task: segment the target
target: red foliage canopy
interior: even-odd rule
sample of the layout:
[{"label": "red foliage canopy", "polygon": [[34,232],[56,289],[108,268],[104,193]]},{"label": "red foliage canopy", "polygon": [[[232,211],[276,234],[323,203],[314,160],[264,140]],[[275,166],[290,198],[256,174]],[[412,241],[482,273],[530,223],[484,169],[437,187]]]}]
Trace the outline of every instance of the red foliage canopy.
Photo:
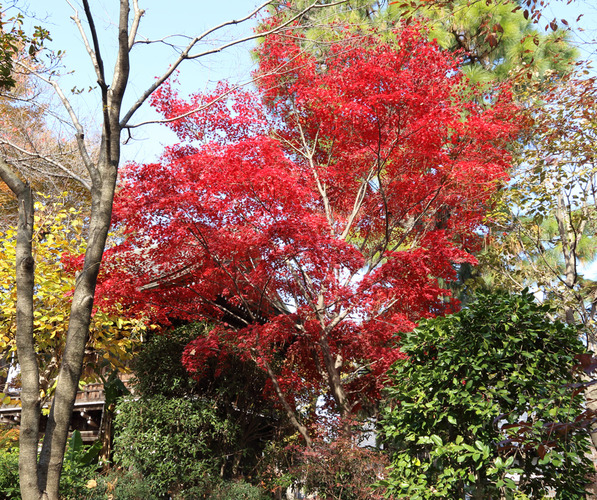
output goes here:
[{"label": "red foliage canopy", "polygon": [[393,39],[384,42],[375,32],[334,44],[320,57],[302,51],[293,38],[268,37],[260,47],[259,91],[244,91],[221,84],[213,93],[195,95],[185,102],[170,86],[162,86],[154,96],[154,106],[168,118],[199,110],[170,124],[183,142],[166,150],[159,164],[128,166],[115,213],[116,222],[126,226],[126,239],[112,254],[112,267],[102,289],[161,319],[174,318],[215,320],[217,326],[210,337],[189,344],[183,361],[190,370],[200,371],[206,358],[232,347],[249,356],[270,373],[273,388],[289,412],[303,398],[326,394],[338,413],[346,417],[366,396],[375,397],[388,367],[401,353],[392,340],[397,332],[412,328],[418,319],[449,311],[454,306],[442,284],[454,279],[457,263],[472,262],[480,228],[490,197],[506,177],[508,155],[503,147],[513,134],[509,96],[494,97],[491,106],[467,92],[456,61],[424,37],[416,27],[395,30]]}]

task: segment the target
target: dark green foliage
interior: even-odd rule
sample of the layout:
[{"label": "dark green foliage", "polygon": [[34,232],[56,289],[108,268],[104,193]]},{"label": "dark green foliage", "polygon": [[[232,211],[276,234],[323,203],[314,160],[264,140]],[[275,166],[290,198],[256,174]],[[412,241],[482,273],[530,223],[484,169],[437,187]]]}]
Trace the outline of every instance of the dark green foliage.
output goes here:
[{"label": "dark green foliage", "polygon": [[[389,372],[394,385],[387,391],[382,433],[393,454],[392,468],[388,480],[381,483],[398,498],[483,498],[540,498],[551,488],[558,498],[584,498],[586,479],[593,468],[587,455],[589,443],[583,407],[582,379],[574,356],[584,352],[577,329],[551,320],[549,306],[535,304],[532,295],[525,291],[522,295],[484,293],[459,314],[425,321],[415,331],[403,335],[403,350],[410,358],[399,362]],[[511,475],[520,475],[520,483],[516,486]]]},{"label": "dark green foliage", "polygon": [[152,494],[159,497],[169,494],[190,493],[191,488],[197,497],[212,490],[229,458],[226,451],[236,441],[239,431],[232,421],[220,419],[216,403],[204,398],[190,399],[172,398],[156,395],[135,400],[122,399],[117,405],[115,449],[115,461],[122,467],[138,472],[149,486]]},{"label": "dark green foliage", "polygon": [[142,484],[149,487],[150,493],[158,497],[175,493],[180,498],[201,498],[209,492],[215,498],[258,498],[259,489],[237,479],[252,475],[262,458],[263,449],[279,428],[284,429],[285,425],[273,403],[262,396],[266,379],[262,371],[253,364],[230,356],[213,360],[198,379],[191,378],[181,363],[182,353],[188,342],[208,333],[209,328],[196,322],[152,337],[138,355],[133,368],[136,376],[135,395],[138,399],[122,399],[117,407],[115,449],[115,464],[136,471]]},{"label": "dark green foliage", "polygon": [[198,383],[191,378],[181,363],[182,354],[185,347],[188,343],[209,330],[204,323],[196,323],[174,329],[152,337],[143,347],[133,360],[133,370],[136,376],[135,391],[145,396],[158,395],[179,397],[198,393]]},{"label": "dark green foliage", "polygon": [[232,355],[211,359],[200,377],[192,378],[182,365],[181,359],[184,348],[192,340],[209,333],[210,328],[201,322],[180,327],[160,335],[156,335],[143,347],[136,360],[134,368],[137,380],[135,393],[147,398],[155,396],[191,398],[198,397],[210,401],[215,407],[219,419],[232,421],[238,430],[237,439],[226,454],[236,457],[224,473],[224,477],[233,477],[250,472],[260,458],[266,442],[273,437],[274,432],[284,432],[286,428],[286,420],[277,409],[274,403],[263,395],[267,379],[266,374],[253,363],[249,361],[243,361]]}]

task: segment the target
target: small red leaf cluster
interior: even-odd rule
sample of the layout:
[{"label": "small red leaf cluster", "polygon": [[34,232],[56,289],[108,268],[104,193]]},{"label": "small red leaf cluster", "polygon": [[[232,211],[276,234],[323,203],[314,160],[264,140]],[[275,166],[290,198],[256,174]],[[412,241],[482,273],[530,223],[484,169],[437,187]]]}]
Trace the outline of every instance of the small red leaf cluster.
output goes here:
[{"label": "small red leaf cluster", "polygon": [[259,46],[258,91],[245,91],[222,83],[213,92],[182,99],[171,86],[164,85],[154,94],[153,105],[168,119],[182,143],[166,149],[159,163],[127,166],[114,217],[127,236],[111,253],[101,291],[163,322],[176,318],[213,321],[219,326],[211,336],[188,345],[183,362],[195,372],[220,350],[233,350],[272,370],[290,400],[309,394],[334,394],[336,409],[343,413],[358,406],[364,398],[377,398],[388,366],[400,356],[395,334],[412,328],[419,319],[452,310],[455,305],[443,285],[454,278],[457,264],[476,261],[471,253],[479,243],[479,229],[492,195],[507,176],[508,158],[505,146],[515,133],[507,94],[483,96],[467,91],[456,60],[444,53],[416,27],[402,27],[384,39],[376,32],[350,33],[321,52],[306,53],[297,37],[270,36]]}]

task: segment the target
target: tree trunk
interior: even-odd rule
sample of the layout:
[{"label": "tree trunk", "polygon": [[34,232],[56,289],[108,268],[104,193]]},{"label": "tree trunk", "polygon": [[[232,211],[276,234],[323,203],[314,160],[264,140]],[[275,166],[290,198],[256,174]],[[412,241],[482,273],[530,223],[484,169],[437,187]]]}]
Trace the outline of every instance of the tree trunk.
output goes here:
[{"label": "tree trunk", "polygon": [[[53,402],[48,419],[45,436],[39,461],[39,489],[47,494],[48,500],[58,500],[59,482],[72,413],[82,369],[85,347],[87,341],[97,279],[110,224],[116,180],[116,168],[104,160],[98,167],[102,178],[101,186],[92,188],[92,208],[88,242],[83,269],[77,280],[72,305],[67,340],[59,373]],[[102,157],[106,158],[106,154],[102,152]],[[102,146],[108,143],[104,140]]]},{"label": "tree trunk", "polygon": [[326,337],[322,336],[319,342],[321,349],[327,374],[328,384],[337,406],[339,412],[343,420],[345,420],[344,425],[348,424],[347,419],[349,416],[351,410],[346,392],[342,383],[339,369],[342,367],[342,359],[338,356],[334,357],[330,349],[330,347]]},{"label": "tree trunk", "polygon": [[34,204],[30,185],[22,181],[9,165],[0,160],[0,177],[17,197],[18,211],[17,239],[15,264],[17,293],[16,330],[16,339],[18,359],[21,369],[22,388],[21,393],[21,407],[19,469],[20,487],[24,499],[39,499],[36,471],[40,412],[39,379],[39,371],[34,344],[34,313],[33,299],[34,289],[34,261],[32,253],[32,246],[34,223]]},{"label": "tree trunk", "polygon": [[19,470],[20,486],[24,497],[38,495],[36,468],[40,413],[39,376],[39,370],[34,346],[33,327],[34,260],[32,254],[32,247],[34,215],[33,199],[30,187],[27,185],[18,195],[19,206],[16,255],[17,310],[16,325],[16,338],[18,358],[21,370],[22,389],[21,394],[21,405]]}]

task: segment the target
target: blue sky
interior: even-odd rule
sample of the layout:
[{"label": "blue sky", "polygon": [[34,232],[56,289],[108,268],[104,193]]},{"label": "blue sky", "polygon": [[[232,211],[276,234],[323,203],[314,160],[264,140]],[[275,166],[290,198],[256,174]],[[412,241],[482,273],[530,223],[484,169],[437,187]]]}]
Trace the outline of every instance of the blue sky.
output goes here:
[{"label": "blue sky", "polygon": [[[32,0],[28,3],[30,12],[36,13],[37,22],[51,31],[52,41],[47,45],[52,49],[65,51],[63,72],[74,71],[60,78],[61,85],[70,98],[75,109],[81,118],[93,128],[98,129],[97,121],[101,115],[97,90],[76,95],[69,92],[72,88],[87,89],[96,85],[96,77],[75,24],[70,18],[74,11],[65,0]],[[140,5],[146,12],[142,19],[139,31],[141,39],[158,40],[177,33],[175,38],[168,38],[166,42],[181,46],[186,45],[187,37],[199,34],[212,27],[233,19],[242,18],[261,3],[250,0],[229,0],[222,2],[199,0],[183,2],[172,1],[140,0]],[[253,63],[250,56],[251,43],[247,43],[216,55],[183,63],[178,79],[183,92],[188,93],[202,90],[222,79],[241,82],[249,79]],[[134,98],[149,86],[157,75],[162,74],[177,55],[172,48],[162,43],[134,47],[131,58],[131,81],[125,97],[125,106],[134,102]],[[175,142],[175,135],[164,127],[148,126],[134,130],[133,139],[123,150],[125,160],[148,161],[155,159],[163,149],[163,145]],[[116,49],[114,30],[117,19],[117,3],[113,0],[95,0],[90,3],[96,20],[106,71],[112,71]],[[216,47],[228,41],[252,34],[253,22],[246,22],[239,27],[225,28],[209,38],[200,48],[204,50]],[[146,105],[133,119],[133,123],[159,117]],[[84,11],[79,1],[71,0],[72,4],[78,9],[80,18],[84,19]]]},{"label": "blue sky", "polygon": [[[188,1],[140,0],[141,7],[146,10],[139,30],[140,36],[155,40],[174,34],[180,35],[167,41],[182,46],[185,42],[184,36],[193,36],[223,22],[243,17],[261,3],[250,0],[227,0],[223,2],[200,0]],[[70,18],[74,11],[66,0],[29,0],[28,10],[36,14],[38,22],[50,30],[53,39],[50,48],[65,51],[64,64],[68,71],[74,71],[62,77],[61,84],[66,93],[72,88],[87,89],[95,86],[96,78],[75,24]],[[248,43],[197,61],[188,61],[182,65],[178,78],[183,94],[202,90],[222,79],[228,79],[236,83],[249,80],[253,64],[250,54],[252,43]],[[564,0],[551,0],[544,12],[544,20],[539,25],[542,29],[552,18],[565,19],[569,22],[583,57],[595,59],[597,16],[597,6],[590,0],[575,0],[569,4]],[[131,83],[127,91],[125,103],[131,103],[133,98],[150,85],[154,78],[166,69],[175,56],[172,49],[163,44],[137,46],[132,53]],[[148,126],[134,130],[133,139],[123,150],[124,160],[153,161],[162,152],[163,146],[175,142],[176,136],[163,126]],[[116,46],[114,32],[118,3],[114,0],[95,0],[90,2],[96,19],[106,67],[111,69]],[[74,108],[91,129],[97,130],[101,112],[97,90],[71,96]],[[251,34],[255,22],[247,22],[238,27],[224,29],[208,39],[201,48],[212,48],[233,39]],[[147,106],[133,119],[134,123],[156,118],[156,114]],[[78,8],[80,17],[85,16],[79,0],[71,0],[72,5]],[[584,14],[579,23],[575,21],[580,14]]]}]

